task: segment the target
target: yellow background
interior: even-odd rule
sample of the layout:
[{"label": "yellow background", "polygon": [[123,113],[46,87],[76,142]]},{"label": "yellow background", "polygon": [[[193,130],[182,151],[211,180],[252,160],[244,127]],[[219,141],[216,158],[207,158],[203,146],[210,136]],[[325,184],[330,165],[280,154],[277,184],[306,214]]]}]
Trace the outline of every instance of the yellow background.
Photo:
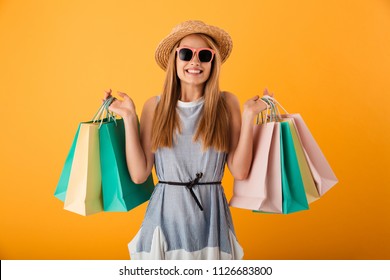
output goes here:
[{"label": "yellow background", "polygon": [[[86,217],[64,210],[62,202],[52,196],[79,122],[90,120],[101,103],[104,88],[127,92],[134,99],[139,115],[146,98],[160,93],[165,73],[154,62],[154,51],[158,43],[177,23],[190,19],[199,19],[227,30],[233,38],[234,48],[231,56],[223,67],[220,87],[236,94],[242,104],[249,98],[269,88],[288,111],[301,113],[340,181],[323,197],[312,204],[310,210],[288,215],[255,214],[247,210],[231,208],[237,236],[245,251],[245,259],[390,259],[389,123],[390,87],[390,0],[327,0],[179,1],[54,1],[32,0],[6,1],[0,2],[0,76],[1,106],[0,259],[129,259],[127,244],[139,230],[146,208],[146,203],[127,213],[100,213]],[[232,194],[232,177],[227,168],[223,182],[228,201]]]}]

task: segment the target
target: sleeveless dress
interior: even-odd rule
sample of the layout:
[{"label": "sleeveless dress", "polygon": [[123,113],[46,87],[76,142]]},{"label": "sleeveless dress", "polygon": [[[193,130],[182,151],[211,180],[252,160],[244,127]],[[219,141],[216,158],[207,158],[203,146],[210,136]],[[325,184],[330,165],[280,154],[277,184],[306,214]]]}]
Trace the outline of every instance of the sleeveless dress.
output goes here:
[{"label": "sleeveless dress", "polygon": [[[243,255],[243,251],[236,238],[229,207],[221,184],[195,185],[191,188],[204,210],[202,211],[188,188],[182,185],[175,185],[164,183],[158,183],[151,196],[141,228],[133,239],[128,245],[131,259],[241,259]],[[179,100],[177,104],[177,110],[180,118],[182,130],[181,134],[177,134],[172,148],[159,148],[155,154],[155,169],[159,181],[178,182],[186,183],[195,179],[197,173],[204,173],[198,183],[222,181],[227,155],[226,153],[218,152],[211,148],[203,153],[200,141],[194,142],[193,138],[204,103],[204,96],[192,102],[183,102]]]}]

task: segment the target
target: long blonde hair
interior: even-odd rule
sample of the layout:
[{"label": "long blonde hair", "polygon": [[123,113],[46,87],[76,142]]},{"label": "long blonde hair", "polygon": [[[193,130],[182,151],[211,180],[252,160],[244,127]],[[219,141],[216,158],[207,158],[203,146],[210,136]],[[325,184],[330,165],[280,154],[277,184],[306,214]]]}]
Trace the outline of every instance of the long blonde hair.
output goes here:
[{"label": "long blonde hair", "polygon": [[[202,34],[198,34],[208,43],[210,47],[216,51],[212,64],[211,72],[204,89],[204,94],[205,100],[202,114],[199,121],[197,129],[192,141],[202,140],[202,150],[206,150],[211,147],[218,151],[228,152],[229,148],[230,122],[230,113],[228,109],[226,101],[220,91],[219,84],[219,77],[221,66],[221,58],[217,46],[209,36]],[[154,114],[152,128],[152,150],[154,151],[161,147],[172,147],[174,138],[175,132],[181,133],[181,127],[180,120],[176,111],[176,107],[180,94],[180,80],[177,75],[176,62],[176,49],[180,42],[178,42],[174,47],[170,55],[168,62],[163,90],[160,101],[157,106]]]}]

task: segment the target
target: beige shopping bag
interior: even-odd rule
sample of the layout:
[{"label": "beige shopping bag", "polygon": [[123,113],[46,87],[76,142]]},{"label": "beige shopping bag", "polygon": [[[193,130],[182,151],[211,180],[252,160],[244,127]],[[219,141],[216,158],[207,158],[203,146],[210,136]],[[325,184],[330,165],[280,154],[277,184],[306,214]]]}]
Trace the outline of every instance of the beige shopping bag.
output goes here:
[{"label": "beige shopping bag", "polygon": [[99,123],[88,122],[86,123],[81,123],[75,148],[73,161],[70,173],[67,191],[64,205],[64,209],[86,216],[92,214],[103,211],[101,177],[100,157],[99,150]]}]

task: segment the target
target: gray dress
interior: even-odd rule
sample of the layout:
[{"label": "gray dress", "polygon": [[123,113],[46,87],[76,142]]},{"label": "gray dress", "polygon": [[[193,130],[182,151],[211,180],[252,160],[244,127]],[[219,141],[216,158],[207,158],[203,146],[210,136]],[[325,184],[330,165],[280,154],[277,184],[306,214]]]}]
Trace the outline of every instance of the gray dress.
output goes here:
[{"label": "gray dress", "polygon": [[[203,212],[187,187],[183,186],[164,183],[158,183],[150,199],[141,229],[129,244],[130,259],[242,259],[243,251],[236,238],[229,207],[221,184],[194,185],[193,192],[203,208]],[[197,173],[204,173],[198,182],[216,182],[221,181],[223,177],[227,154],[215,150],[211,148],[203,153],[200,141],[194,143],[193,138],[204,103],[204,96],[196,101],[190,102],[178,101],[177,108],[180,118],[182,130],[181,134],[177,134],[176,140],[172,148],[159,148],[155,154],[155,163],[156,173],[159,181],[179,182],[186,183],[195,179]]]}]

